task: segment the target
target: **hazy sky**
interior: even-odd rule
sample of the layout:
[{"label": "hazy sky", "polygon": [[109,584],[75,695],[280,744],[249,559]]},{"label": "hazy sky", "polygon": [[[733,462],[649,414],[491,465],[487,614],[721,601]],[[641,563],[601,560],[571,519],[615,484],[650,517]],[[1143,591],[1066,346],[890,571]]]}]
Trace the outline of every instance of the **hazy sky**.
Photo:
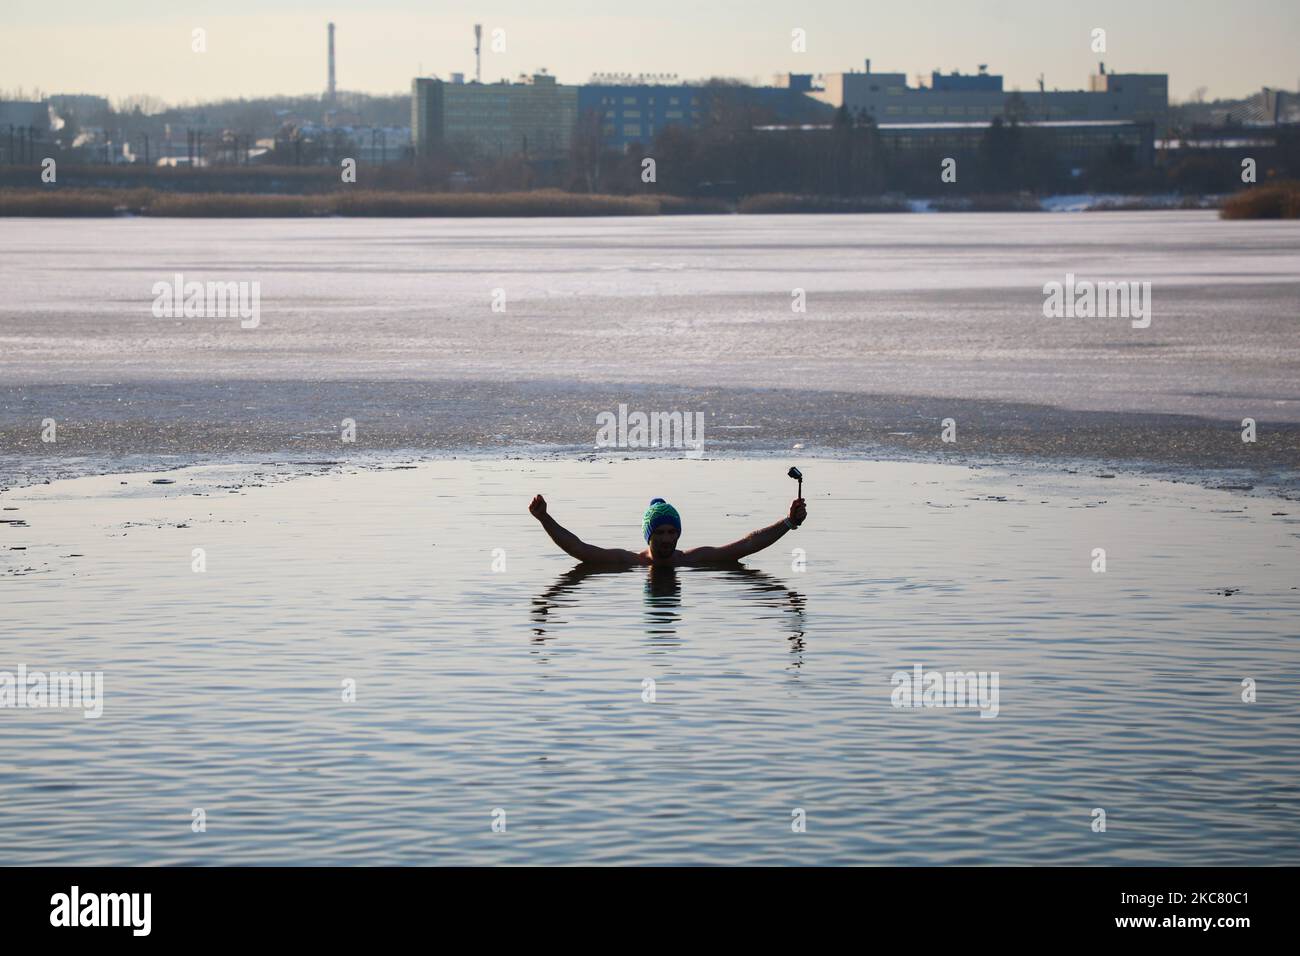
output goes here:
[{"label": "hazy sky", "polygon": [[[685,79],[723,75],[767,83],[775,72],[834,72],[861,67],[868,56],[874,69],[928,74],[934,68],[972,72],[982,62],[1006,76],[1007,86],[1031,89],[1044,72],[1048,88],[1080,89],[1100,59],[1117,71],[1168,72],[1171,96],[1181,101],[1203,86],[1211,98],[1246,95],[1266,86],[1296,89],[1300,68],[1300,0],[922,0],[888,3],[865,0],[612,0],[602,3],[571,0],[485,0],[479,4],[400,0],[347,3],[297,0],[61,0],[3,0],[0,11],[0,91],[94,92],[116,98],[143,92],[173,102],[257,95],[319,93],[326,84],[326,22],[337,23],[338,88],[380,93],[404,92],[421,67],[426,74],[474,73],[472,23],[506,30],[506,52],[483,54],[485,81],[546,67],[564,82],[583,82],[595,71],[675,73]],[[1092,53],[1090,32],[1097,26],[1107,30],[1107,53]],[[791,52],[791,31],[798,26],[807,32],[807,53]],[[206,29],[207,53],[191,52],[191,30]]]}]

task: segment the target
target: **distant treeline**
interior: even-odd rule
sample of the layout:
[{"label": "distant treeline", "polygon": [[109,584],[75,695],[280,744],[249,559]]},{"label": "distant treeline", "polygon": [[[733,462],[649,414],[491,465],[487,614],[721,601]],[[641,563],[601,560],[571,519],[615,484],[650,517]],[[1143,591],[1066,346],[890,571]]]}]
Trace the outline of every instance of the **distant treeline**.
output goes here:
[{"label": "distant treeline", "polygon": [[[915,206],[898,196],[837,197],[802,194],[757,194],[734,202],[718,198],[653,195],[580,194],[551,189],[509,193],[452,193],[366,190],[287,194],[161,192],[145,188],[117,189],[91,188],[33,189],[0,188],[0,217],[106,217],[126,215],[178,218],[382,217],[538,217],[750,214],[907,213]],[[1227,201],[1224,218],[1295,218],[1300,210],[1300,187],[1285,184],[1259,187]],[[923,208],[936,212],[1041,211],[1040,201],[1026,193],[951,196],[927,202]],[[1191,196],[1174,205],[1158,198],[1100,202],[1095,209],[1205,208],[1204,202]]]},{"label": "distant treeline", "polygon": [[[879,196],[950,198],[1029,193],[1038,195],[1087,192],[1205,195],[1242,191],[1241,158],[1247,152],[1257,160],[1258,184],[1300,178],[1296,149],[1217,150],[1191,153],[1154,168],[1137,168],[1123,152],[1083,169],[1079,177],[1062,171],[1023,130],[1007,129],[1005,142],[992,136],[982,153],[956,156],[960,173],[955,183],[940,183],[939,174],[944,155],[919,151],[899,156],[861,131],[840,140],[827,131],[804,131],[801,144],[786,137],[744,132],[716,138],[675,130],[662,135],[651,150],[605,155],[587,171],[570,163],[531,163],[520,157],[464,167],[439,158],[413,164],[357,165],[357,184],[343,184],[339,169],[327,166],[218,166],[199,168],[58,164],[56,182],[44,185],[38,165],[0,166],[0,188],[87,189],[147,189],[162,193],[201,194],[216,193],[310,195],[361,189],[397,192],[519,192],[551,188],[573,193],[690,196],[738,201],[748,196],[782,194],[852,198]],[[642,182],[642,159],[655,158],[655,183]]]},{"label": "distant treeline", "polygon": [[[1033,126],[1001,121],[962,141],[961,149],[924,145],[924,138],[902,146],[870,123],[841,114],[833,125],[811,129],[763,129],[741,122],[694,131],[671,126],[660,133],[651,147],[622,153],[603,151],[579,132],[568,157],[537,161],[520,156],[489,160],[447,151],[414,161],[382,165],[357,162],[355,183],[343,183],[341,168],[331,165],[303,166],[223,165],[197,168],[58,164],[55,182],[44,184],[38,164],[0,167],[0,209],[10,215],[106,214],[125,211],[146,215],[564,215],[679,212],[888,211],[907,209],[904,197],[932,198],[932,209],[1038,209],[1035,196],[1085,192],[1198,197],[1236,193],[1258,197],[1272,183],[1300,180],[1300,131],[1284,127],[1267,132],[1276,145],[1170,151],[1165,157],[1140,157],[1132,143],[1091,150],[1087,163],[1063,162],[1051,133]],[[1237,208],[1281,216],[1291,215],[1285,188],[1274,206],[1258,198]],[[1242,157],[1254,159],[1257,183],[1242,183]],[[943,182],[939,172],[948,157],[957,160],[955,182]],[[654,180],[647,182],[646,159],[654,159]],[[526,202],[518,197],[541,192],[542,198]],[[447,197],[472,195],[459,204]]]},{"label": "distant treeline", "polygon": [[[42,183],[40,166],[0,166],[0,187],[29,188],[35,185],[56,189],[149,189],[154,191],[195,194],[210,193],[286,194],[295,195],[326,193],[342,188],[340,170],[327,166],[211,166],[198,168],[146,166],[141,164],[115,165],[59,163],[56,168],[56,181],[46,186]],[[426,169],[408,164],[394,164],[385,166],[359,167],[366,187],[390,190],[428,190],[436,186],[435,177]]]},{"label": "distant treeline", "polygon": [[362,190],[295,194],[195,193],[160,192],[150,189],[64,189],[0,189],[0,216],[82,217],[128,215],[181,218],[269,218],[331,216],[376,217],[525,217],[602,216],[725,213],[733,211],[731,205],[718,200],[664,196],[626,196],[574,194],[552,189],[515,193],[447,193]]},{"label": "distant treeline", "polygon": [[[292,121],[322,122],[329,107],[320,95],[302,95],[219,100],[205,103],[170,106],[153,97],[145,96],[130,97],[116,104],[116,109],[74,105],[60,109],[60,117],[72,128],[99,127],[137,138],[145,133],[159,139],[169,126],[175,131],[189,128],[238,130],[261,136],[275,130],[288,118]],[[410,98],[407,92],[377,95],[339,91],[334,109],[356,116],[368,126],[404,126],[410,124]]]}]

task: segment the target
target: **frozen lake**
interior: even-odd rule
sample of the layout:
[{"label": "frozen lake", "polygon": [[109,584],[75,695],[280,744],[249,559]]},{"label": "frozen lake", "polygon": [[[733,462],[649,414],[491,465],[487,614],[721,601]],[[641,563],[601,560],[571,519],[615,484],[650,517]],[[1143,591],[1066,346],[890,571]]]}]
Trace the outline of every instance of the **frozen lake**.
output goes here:
[{"label": "frozen lake", "polygon": [[[1221,222],[1213,212],[688,217],[527,220],[5,220],[0,231],[0,384],[180,382],[194,387],[243,381],[381,381],[591,382],[821,390],[1034,403],[1071,409],[1300,421],[1300,222]],[[1045,319],[1043,287],[1070,274],[1090,281],[1151,282],[1154,315],[1149,329],[1134,329],[1123,319]],[[155,319],[152,286],[179,273],[188,280],[260,283],[259,327],[242,329],[238,319]],[[792,312],[793,290],[803,290],[807,312]]]}]

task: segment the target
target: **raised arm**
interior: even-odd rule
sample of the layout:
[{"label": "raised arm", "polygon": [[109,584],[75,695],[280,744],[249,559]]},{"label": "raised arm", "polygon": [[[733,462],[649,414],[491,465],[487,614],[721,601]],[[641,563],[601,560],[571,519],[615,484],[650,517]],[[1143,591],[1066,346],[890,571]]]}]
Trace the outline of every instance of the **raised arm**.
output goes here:
[{"label": "raised arm", "polygon": [[755,531],[741,539],[725,546],[696,548],[683,552],[683,559],[689,563],[706,563],[735,561],[766,548],[773,544],[786,534],[792,527],[797,527],[802,524],[806,517],[806,505],[803,498],[798,498],[791,503],[788,516],[775,524]]},{"label": "raised arm", "polygon": [[606,564],[622,564],[637,563],[639,559],[636,553],[621,549],[605,549],[585,543],[550,516],[544,499],[539,493],[529,505],[529,511],[541,524],[553,541],[565,552],[579,561],[584,562]]}]

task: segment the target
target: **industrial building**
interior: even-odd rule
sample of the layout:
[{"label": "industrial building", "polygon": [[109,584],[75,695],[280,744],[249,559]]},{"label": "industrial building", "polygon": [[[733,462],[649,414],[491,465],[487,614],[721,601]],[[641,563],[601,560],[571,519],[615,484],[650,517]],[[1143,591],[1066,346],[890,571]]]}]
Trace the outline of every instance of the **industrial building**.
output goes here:
[{"label": "industrial building", "polygon": [[48,132],[51,128],[51,120],[50,109],[47,101],[0,101],[0,129],[6,130],[10,128],[28,130],[35,130],[42,133]]},{"label": "industrial building", "polygon": [[48,139],[52,125],[49,105],[43,101],[0,101],[0,165],[36,161],[36,144]]},{"label": "industrial building", "polygon": [[[1017,129],[1051,158],[1057,173],[1068,177],[1093,164],[1122,154],[1128,157],[1136,168],[1151,168],[1155,161],[1154,123],[1147,121],[1092,120],[1031,122],[1021,123]],[[933,162],[934,176],[938,175],[938,157],[952,157],[962,163],[979,157],[988,144],[996,120],[962,122],[877,124],[875,130],[886,156],[912,164]],[[770,136],[796,137],[810,148],[828,149],[826,138],[833,133],[833,125],[772,125],[757,128],[756,132]]]},{"label": "industrial building", "polygon": [[650,144],[658,132],[673,124],[694,129],[702,126],[706,118],[704,92],[700,86],[666,83],[659,77],[602,76],[597,74],[589,84],[578,87],[578,109],[581,116],[595,115],[599,124],[601,144],[606,149],[624,151],[633,144]]},{"label": "industrial building", "polygon": [[[1082,168],[1121,149],[1125,150],[1138,168],[1148,168],[1154,164],[1154,127],[1150,121],[1087,120],[1031,122],[1022,125],[1022,129],[1039,139],[1058,165],[1067,170]],[[976,122],[925,124],[881,124],[877,127],[883,146],[895,154],[930,153],[956,157],[976,155],[986,140],[992,121]]]},{"label": "industrial building", "polygon": [[1032,121],[1162,121],[1168,112],[1168,76],[1164,74],[1122,74],[1107,72],[1103,62],[1098,73],[1089,77],[1089,90],[1065,91],[1039,89],[1031,92],[1005,91],[1002,76],[989,74],[983,65],[975,75],[933,73],[930,86],[909,87],[906,74],[871,72],[871,60],[865,60],[865,72],[832,73],[824,76],[824,87],[810,94],[835,108],[844,106],[853,114],[863,113],[880,123],[922,123],[984,121],[1011,113]]},{"label": "industrial building", "polygon": [[1219,119],[1221,123],[1231,126],[1271,127],[1300,125],[1300,93],[1264,88],[1258,93],[1247,98],[1235,106],[1224,111]]},{"label": "industrial building", "polygon": [[814,77],[810,74],[797,74],[786,73],[775,75],[772,86],[721,86],[716,88],[723,116],[742,116],[750,119],[750,125],[760,125],[765,123],[810,124],[829,122],[834,116],[835,108],[815,97]]},{"label": "industrial building", "polygon": [[[717,124],[733,128],[819,126],[830,123],[838,108],[872,118],[879,127],[898,128],[885,139],[910,140],[921,134],[901,131],[920,125],[944,124],[944,130],[933,131],[936,138],[969,137],[1001,116],[1043,126],[1072,153],[1116,134],[1131,140],[1145,158],[1151,147],[1140,123],[1160,123],[1168,112],[1168,77],[1164,74],[1116,74],[1101,64],[1084,91],[1047,91],[1042,83],[1036,92],[1006,91],[1002,75],[990,74],[983,64],[975,74],[933,72],[929,86],[910,86],[904,73],[874,73],[867,59],[864,72],[828,73],[817,86],[811,74],[781,74],[769,88],[727,83],[688,84],[666,75],[597,74],[583,86],[565,86],[543,71],[518,82],[479,83],[481,28],[475,27],[476,79],[466,83],[463,74],[453,72],[451,80],[417,77],[412,86],[412,134],[417,154],[448,148],[487,158],[520,154],[534,158],[557,158],[568,151],[580,122],[584,138],[597,134],[602,150],[622,152],[639,145],[647,148],[662,131],[675,125],[694,130]],[[1128,124],[1120,132],[1082,125],[1090,123]]]},{"label": "industrial building", "polygon": [[746,120],[746,126],[767,122],[806,123],[830,121],[834,109],[809,95],[812,90],[811,75],[784,75],[774,87],[683,84],[662,76],[598,75],[583,86],[565,86],[543,72],[516,83],[484,84],[464,81],[463,75],[454,73],[450,82],[432,78],[415,78],[412,89],[412,130],[418,152],[426,153],[433,148],[459,145],[481,155],[502,156],[519,153],[545,158],[567,152],[577,121],[593,117],[603,150],[623,152],[635,145],[650,146],[656,135],[672,125],[697,130],[726,116]]},{"label": "industrial building", "polygon": [[786,74],[777,76],[775,86],[669,84],[654,75],[633,77],[598,75],[579,89],[579,113],[584,116],[595,113],[600,122],[601,144],[606,150],[625,151],[635,144],[650,146],[658,132],[673,125],[695,130],[714,123],[734,121],[747,126],[762,123],[811,123],[828,121],[835,110],[808,95],[812,90],[812,75]]},{"label": "industrial building", "polygon": [[457,148],[481,157],[504,157],[518,154],[540,158],[553,158],[568,152],[579,113],[578,87],[559,84],[553,76],[540,72],[515,83],[466,83],[458,74],[451,83],[437,78],[415,78],[412,84],[412,136],[418,153],[425,154],[436,148]]}]

